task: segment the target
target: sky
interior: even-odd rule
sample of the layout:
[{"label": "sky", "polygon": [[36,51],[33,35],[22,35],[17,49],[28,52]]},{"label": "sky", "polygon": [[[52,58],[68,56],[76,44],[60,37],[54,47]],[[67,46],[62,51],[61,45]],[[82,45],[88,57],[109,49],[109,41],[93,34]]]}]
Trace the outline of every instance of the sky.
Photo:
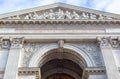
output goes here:
[{"label": "sky", "polygon": [[65,3],[78,6],[88,8],[97,10],[104,11],[117,14],[120,14],[120,0],[0,0],[0,14],[11,12],[21,10],[27,9],[40,6],[51,4],[59,2]]}]

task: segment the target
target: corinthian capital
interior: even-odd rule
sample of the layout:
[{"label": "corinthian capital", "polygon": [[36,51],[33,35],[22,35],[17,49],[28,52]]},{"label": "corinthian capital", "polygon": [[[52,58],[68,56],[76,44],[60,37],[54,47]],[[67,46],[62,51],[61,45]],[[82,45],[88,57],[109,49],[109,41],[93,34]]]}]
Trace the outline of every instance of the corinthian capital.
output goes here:
[{"label": "corinthian capital", "polygon": [[98,44],[99,42],[101,46],[109,46],[110,45],[109,38],[110,37],[97,37]]},{"label": "corinthian capital", "polygon": [[12,44],[11,42],[11,47],[14,48],[22,47],[24,40],[24,38],[11,38]]},{"label": "corinthian capital", "polygon": [[4,49],[9,49],[10,47],[10,40],[9,39],[5,39],[1,37],[0,36],[0,40],[1,48]]},{"label": "corinthian capital", "polygon": [[110,43],[113,48],[118,48],[119,46],[119,38],[110,38]]}]

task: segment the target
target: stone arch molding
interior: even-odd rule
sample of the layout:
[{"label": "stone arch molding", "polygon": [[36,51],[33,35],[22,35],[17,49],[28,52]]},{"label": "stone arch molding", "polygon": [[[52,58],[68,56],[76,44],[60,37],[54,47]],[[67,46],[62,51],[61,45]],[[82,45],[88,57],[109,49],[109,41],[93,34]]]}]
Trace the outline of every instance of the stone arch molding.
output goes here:
[{"label": "stone arch molding", "polygon": [[[41,60],[43,55],[47,52],[51,50],[59,48],[59,45],[57,44],[48,44],[50,45],[46,45],[41,48],[40,48],[38,52],[34,54],[30,60],[29,65],[29,67],[38,67],[39,65],[40,60]],[[63,45],[63,48],[68,49],[74,51],[78,54],[82,56],[86,62],[88,67],[95,67],[96,66],[94,61],[90,55],[85,51],[84,51],[81,49],[72,45],[72,44],[67,43]]]}]

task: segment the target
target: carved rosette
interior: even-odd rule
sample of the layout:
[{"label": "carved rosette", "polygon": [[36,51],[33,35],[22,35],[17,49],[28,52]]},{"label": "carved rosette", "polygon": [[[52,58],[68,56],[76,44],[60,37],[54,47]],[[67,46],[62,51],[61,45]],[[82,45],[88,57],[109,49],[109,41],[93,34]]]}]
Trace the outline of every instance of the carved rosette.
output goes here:
[{"label": "carved rosette", "polygon": [[11,48],[17,48],[22,47],[24,40],[24,38],[12,38],[11,41]]}]

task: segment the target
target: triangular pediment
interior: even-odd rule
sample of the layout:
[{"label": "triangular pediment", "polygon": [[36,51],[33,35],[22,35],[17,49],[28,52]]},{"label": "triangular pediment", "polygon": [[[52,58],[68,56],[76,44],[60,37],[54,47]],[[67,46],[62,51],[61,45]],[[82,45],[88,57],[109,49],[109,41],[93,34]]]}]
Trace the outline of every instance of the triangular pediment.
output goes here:
[{"label": "triangular pediment", "polygon": [[34,8],[23,10],[9,13],[3,14],[0,15],[0,19],[11,19],[15,20],[13,19],[17,20],[15,19],[21,20],[25,19],[26,20],[32,20],[30,19],[35,20],[33,19],[38,20],[44,20],[42,19],[46,20],[44,19],[56,20],[54,19],[59,20],[63,19],[74,20],[103,20],[101,19],[106,20],[111,20],[111,19],[113,20],[120,19],[120,15],[116,14],[109,13],[95,10],[90,9],[76,6],[71,5],[67,4],[60,3],[56,3],[54,4],[48,5]]}]

